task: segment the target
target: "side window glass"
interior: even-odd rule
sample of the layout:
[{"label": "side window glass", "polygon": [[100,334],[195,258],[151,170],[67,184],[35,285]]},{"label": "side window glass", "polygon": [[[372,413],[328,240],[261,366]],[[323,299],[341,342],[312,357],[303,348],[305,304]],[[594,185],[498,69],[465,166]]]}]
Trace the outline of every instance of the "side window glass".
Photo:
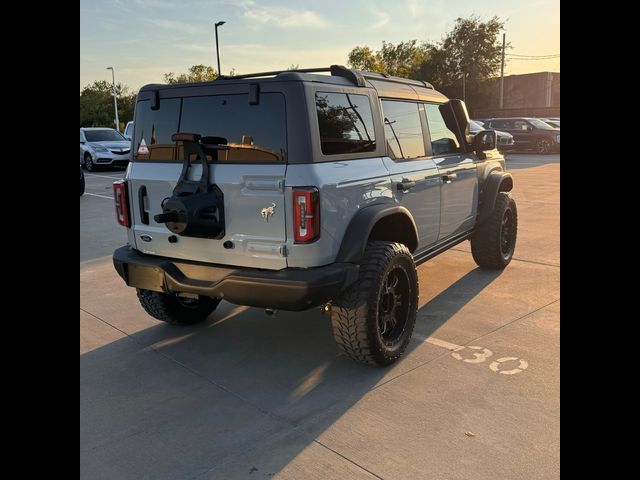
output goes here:
[{"label": "side window glass", "polygon": [[434,156],[458,153],[462,151],[461,145],[456,135],[457,125],[451,111],[451,107],[447,104],[425,104],[425,110],[431,139],[432,153]]},{"label": "side window glass", "polygon": [[382,106],[384,118],[385,137],[389,156],[396,159],[405,159],[416,158],[425,156],[424,142],[419,110],[417,103],[400,101],[382,100]]}]

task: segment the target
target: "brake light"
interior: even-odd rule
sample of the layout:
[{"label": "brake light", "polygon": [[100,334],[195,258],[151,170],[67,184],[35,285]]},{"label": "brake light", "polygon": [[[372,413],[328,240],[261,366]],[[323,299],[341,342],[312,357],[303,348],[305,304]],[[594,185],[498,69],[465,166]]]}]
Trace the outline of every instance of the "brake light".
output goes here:
[{"label": "brake light", "polygon": [[172,142],[183,141],[190,141],[194,142],[199,141],[201,137],[199,134],[183,133],[176,133],[171,136],[171,138]]},{"label": "brake light", "polygon": [[113,187],[117,220],[119,224],[128,228],[130,227],[130,220],[127,190],[127,183],[123,180],[113,182]]},{"label": "brake light", "polygon": [[312,187],[306,187],[302,188],[293,188],[294,226],[294,239],[296,243],[308,243],[319,237],[320,231],[320,216],[319,193],[317,189]]}]

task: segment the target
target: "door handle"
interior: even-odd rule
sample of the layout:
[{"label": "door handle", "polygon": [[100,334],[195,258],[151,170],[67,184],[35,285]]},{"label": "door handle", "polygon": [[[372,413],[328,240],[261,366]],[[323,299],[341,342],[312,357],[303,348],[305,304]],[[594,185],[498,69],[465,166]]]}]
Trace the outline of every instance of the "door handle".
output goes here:
[{"label": "door handle", "polygon": [[402,179],[404,180],[402,181],[397,183],[397,189],[401,191],[406,191],[414,187],[415,187],[416,183],[415,181],[411,181]]},{"label": "door handle", "polygon": [[443,182],[449,184],[453,180],[457,178],[457,174],[455,173],[449,173],[442,175]]},{"label": "door handle", "polygon": [[145,208],[145,201],[147,198],[147,193],[146,186],[142,185],[138,191],[138,199],[140,214],[140,219],[142,224],[149,225],[149,215]]}]

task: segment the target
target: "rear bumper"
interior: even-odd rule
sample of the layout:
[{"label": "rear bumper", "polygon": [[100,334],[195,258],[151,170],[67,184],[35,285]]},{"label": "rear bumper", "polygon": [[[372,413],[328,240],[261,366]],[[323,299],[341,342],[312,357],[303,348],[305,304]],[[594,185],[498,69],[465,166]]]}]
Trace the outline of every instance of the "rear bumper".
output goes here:
[{"label": "rear bumper", "polygon": [[277,271],[248,268],[238,268],[146,255],[128,246],[123,246],[114,251],[113,258],[115,269],[128,286],[166,293],[176,293],[181,292],[221,298],[236,304],[256,307],[298,311],[320,305],[337,297],[346,288],[357,279],[359,266],[348,263],[336,263],[321,267],[305,269],[287,268]]}]

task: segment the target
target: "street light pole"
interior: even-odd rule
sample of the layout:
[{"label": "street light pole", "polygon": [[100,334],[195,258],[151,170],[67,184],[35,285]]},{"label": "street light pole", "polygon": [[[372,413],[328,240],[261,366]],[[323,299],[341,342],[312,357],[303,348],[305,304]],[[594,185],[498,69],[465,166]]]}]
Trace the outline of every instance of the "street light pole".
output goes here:
[{"label": "street light pole", "polygon": [[505,54],[505,43],[506,33],[503,33],[502,48],[501,70],[500,81],[499,105],[499,109],[502,110],[504,103],[504,76]]},{"label": "street light pole", "polygon": [[112,72],[112,79],[113,95],[114,101],[115,117],[115,121],[116,129],[119,133],[119,121],[117,103],[116,89],[115,78],[114,67],[110,66],[105,69],[113,71]]},{"label": "street light pole", "polygon": [[392,121],[390,121],[385,116],[384,121],[384,123],[388,125],[389,125],[400,151],[401,158],[405,158],[403,152],[402,148],[397,135],[396,134],[395,130],[393,127],[393,123],[396,123],[396,120]]},{"label": "street light pole", "polygon": [[218,76],[222,75],[221,74],[220,61],[219,52],[218,31],[218,27],[223,25],[227,22],[223,21],[218,21],[220,22],[215,23],[215,32],[216,48],[217,62],[218,72]]}]

